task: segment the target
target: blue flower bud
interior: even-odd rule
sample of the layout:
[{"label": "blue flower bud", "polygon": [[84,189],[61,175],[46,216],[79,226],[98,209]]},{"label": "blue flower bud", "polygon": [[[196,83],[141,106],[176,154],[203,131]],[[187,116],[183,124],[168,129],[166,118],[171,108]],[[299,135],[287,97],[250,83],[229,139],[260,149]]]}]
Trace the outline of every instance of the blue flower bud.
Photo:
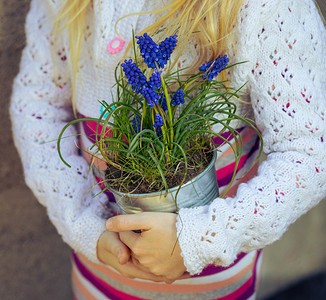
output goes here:
[{"label": "blue flower bud", "polygon": [[147,33],[142,36],[136,36],[138,47],[139,45],[140,52],[145,62],[149,68],[157,68],[155,67],[163,68],[168,61],[177,44],[177,36],[175,35],[167,38],[158,45],[157,45]]},{"label": "blue flower bud", "polygon": [[162,86],[161,79],[161,75],[162,71],[158,71],[156,68],[155,71],[150,78],[148,82],[147,82],[150,87],[160,88]]},{"label": "blue flower bud", "polygon": [[131,59],[127,60],[125,60],[125,62],[121,64],[121,66],[129,83],[132,87],[132,89],[136,91],[136,93],[139,93],[147,82],[147,78],[146,77]]},{"label": "blue flower bud", "polygon": [[177,105],[184,104],[184,99],[185,93],[184,95],[183,89],[181,89],[177,91],[174,95],[172,101],[172,105]]},{"label": "blue flower bud", "polygon": [[154,104],[158,104],[158,100],[160,97],[153,88],[147,86],[143,86],[141,93],[146,100],[149,106],[152,108],[154,107]]},{"label": "blue flower bud", "polygon": [[164,111],[167,111],[168,110],[166,98],[164,94],[165,93],[161,93],[160,95],[159,104]]},{"label": "blue flower bud", "polygon": [[229,60],[227,57],[227,55],[222,55],[217,58],[205,64],[203,64],[199,67],[199,71],[205,71],[206,73],[202,75],[202,79],[205,80],[211,81],[214,78],[226,67],[229,61]]},{"label": "blue flower bud", "polygon": [[163,126],[163,117],[158,113],[156,113],[155,118],[154,124],[153,127],[155,128],[159,128]]}]

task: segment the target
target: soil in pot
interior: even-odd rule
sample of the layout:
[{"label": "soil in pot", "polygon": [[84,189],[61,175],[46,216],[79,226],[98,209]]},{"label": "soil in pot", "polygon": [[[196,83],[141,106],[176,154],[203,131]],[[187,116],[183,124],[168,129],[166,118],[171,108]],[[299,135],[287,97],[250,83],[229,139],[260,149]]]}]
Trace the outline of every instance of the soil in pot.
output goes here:
[{"label": "soil in pot", "polygon": [[[185,180],[184,181],[185,167],[184,161],[176,164],[170,168],[170,172],[165,177],[168,187],[171,188],[175,187],[181,184],[184,184],[194,178],[198,175],[204,171],[211,161],[213,157],[213,151],[200,152],[196,151],[197,152],[188,151],[187,154],[188,161],[187,172]],[[131,191],[136,194],[148,193],[152,193],[164,190],[164,186],[161,184],[154,184],[150,182],[146,181],[146,179],[139,180],[139,177],[135,178],[131,176],[127,179],[128,184],[126,189],[126,184],[123,183],[123,178],[129,175],[125,172],[120,170],[112,165],[108,165],[106,172],[106,180],[108,185],[112,188],[121,192],[127,193]]]}]

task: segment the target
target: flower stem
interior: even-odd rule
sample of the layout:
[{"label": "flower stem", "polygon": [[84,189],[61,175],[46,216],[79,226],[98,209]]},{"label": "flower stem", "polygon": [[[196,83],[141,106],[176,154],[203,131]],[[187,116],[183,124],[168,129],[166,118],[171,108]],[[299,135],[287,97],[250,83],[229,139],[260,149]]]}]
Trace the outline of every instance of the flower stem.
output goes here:
[{"label": "flower stem", "polygon": [[168,111],[169,125],[168,129],[170,137],[170,144],[171,146],[174,141],[173,123],[173,121],[172,110],[169,96],[165,82],[163,78],[163,76],[161,73],[161,77],[162,87],[164,91],[164,94],[166,99]]}]

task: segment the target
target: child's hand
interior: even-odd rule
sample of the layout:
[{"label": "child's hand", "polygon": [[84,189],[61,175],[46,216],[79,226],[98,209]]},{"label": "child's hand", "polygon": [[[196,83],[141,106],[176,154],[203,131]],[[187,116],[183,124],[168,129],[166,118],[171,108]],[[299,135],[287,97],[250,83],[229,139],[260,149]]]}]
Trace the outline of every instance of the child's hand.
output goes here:
[{"label": "child's hand", "polygon": [[[168,280],[173,281],[177,279],[188,278],[189,274],[185,273],[186,269],[181,255],[181,251],[177,240],[176,225],[176,214],[168,213],[139,213],[141,214],[115,216],[109,219],[106,224],[108,230],[116,232],[120,232],[120,239],[131,249],[134,265],[140,264],[139,268],[149,271],[158,276],[163,276]],[[130,231],[131,230],[143,230],[140,234]]]},{"label": "child's hand", "polygon": [[139,269],[130,259],[130,251],[126,245],[120,241],[118,234],[113,232],[105,231],[100,237],[98,241],[97,250],[97,254],[100,261],[106,264],[111,266],[124,276],[128,278],[139,278],[153,281],[158,282],[167,281],[163,276],[156,276],[152,274],[144,269]]},{"label": "child's hand", "polygon": [[128,247],[123,243],[120,240],[118,235],[105,231],[100,237],[98,241],[97,248],[97,255],[100,261],[108,265],[107,260],[108,255],[113,256],[116,258],[121,265],[125,264],[129,261],[130,257],[130,251]]}]

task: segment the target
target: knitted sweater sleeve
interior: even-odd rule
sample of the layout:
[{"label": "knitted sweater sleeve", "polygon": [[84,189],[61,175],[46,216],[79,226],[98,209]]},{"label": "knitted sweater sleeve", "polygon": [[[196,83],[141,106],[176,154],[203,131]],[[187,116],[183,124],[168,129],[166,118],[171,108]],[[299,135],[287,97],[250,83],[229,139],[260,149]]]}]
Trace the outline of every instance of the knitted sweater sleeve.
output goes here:
[{"label": "knitted sweater sleeve", "polygon": [[[67,64],[67,46],[65,41],[54,42],[49,35],[53,25],[51,17],[58,1],[32,0],[30,10],[26,22],[26,34],[27,44],[22,55],[20,70],[14,82],[10,110],[14,139],[22,160],[26,181],[40,203],[46,206],[49,217],[65,241],[76,251],[84,254],[88,259],[97,262],[96,247],[98,238],[105,229],[105,220],[102,216],[106,199],[103,194],[93,198],[100,190],[95,185],[86,162],[77,152],[76,143],[73,138],[64,139],[62,143],[62,151],[64,158],[72,165],[70,169],[63,164],[57,153],[56,141],[60,132],[66,123],[72,118],[71,105],[71,87],[69,79],[70,73]],[[73,135],[77,132],[72,127],[67,131],[67,135]],[[54,59],[56,67],[51,66]]]},{"label": "knitted sweater sleeve", "polygon": [[271,1],[251,0],[244,7],[241,16],[239,51],[243,51],[251,62],[247,77],[249,87],[251,102],[255,116],[256,124],[262,133],[267,160],[260,165],[257,176],[248,182],[240,185],[234,198],[217,199],[207,206],[189,209],[180,209],[177,225],[180,246],[187,270],[192,274],[198,273],[207,265],[213,263],[224,266],[231,264],[239,253],[261,248],[279,239],[291,223],[314,206],[326,196],[326,60],[326,37],[324,25],[312,0],[288,1]]}]

